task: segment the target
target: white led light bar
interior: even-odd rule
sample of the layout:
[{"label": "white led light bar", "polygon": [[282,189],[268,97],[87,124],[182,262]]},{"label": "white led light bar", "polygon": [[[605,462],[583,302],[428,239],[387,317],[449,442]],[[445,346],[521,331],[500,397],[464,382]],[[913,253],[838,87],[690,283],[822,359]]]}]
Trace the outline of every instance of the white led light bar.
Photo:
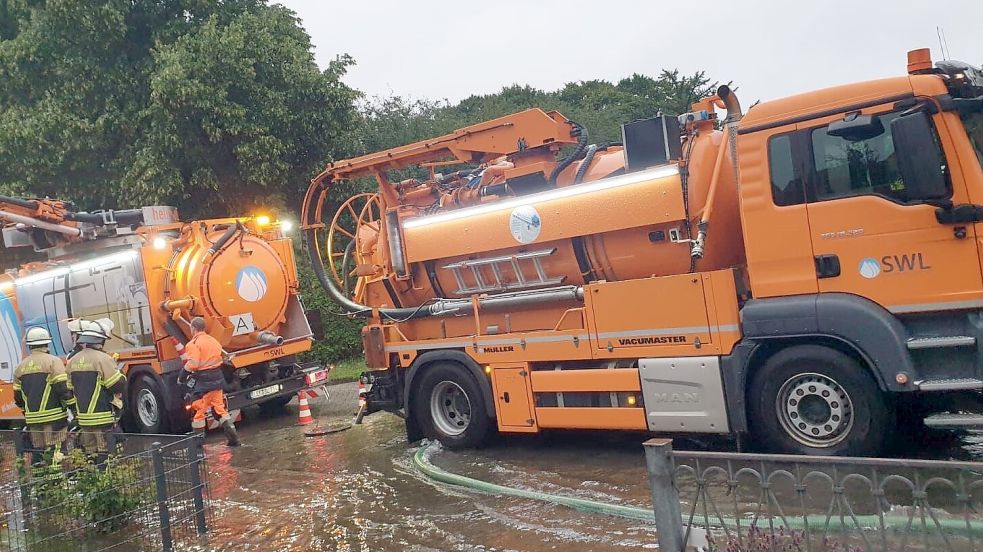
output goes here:
[{"label": "white led light bar", "polygon": [[404,229],[412,229],[481,215],[506,210],[510,210],[522,205],[535,205],[538,203],[577,196],[672,176],[679,174],[678,165],[667,165],[652,169],[603,179],[597,181],[569,186],[553,190],[531,194],[499,202],[460,209],[444,213],[408,219],[403,224]]},{"label": "white led light bar", "polygon": [[138,253],[134,250],[129,250],[110,255],[96,258],[84,261],[64,267],[60,267],[24,277],[15,280],[15,285],[26,285],[47,279],[65,275],[74,272],[117,263],[136,257]]}]

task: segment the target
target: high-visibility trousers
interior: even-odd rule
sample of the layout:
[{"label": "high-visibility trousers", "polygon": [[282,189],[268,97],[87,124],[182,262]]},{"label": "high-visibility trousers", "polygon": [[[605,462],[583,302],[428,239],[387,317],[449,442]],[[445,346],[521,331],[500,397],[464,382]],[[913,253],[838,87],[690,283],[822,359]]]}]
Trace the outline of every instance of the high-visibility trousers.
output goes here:
[{"label": "high-visibility trousers", "polygon": [[192,403],[192,407],[195,411],[193,419],[192,427],[196,429],[205,429],[207,412],[210,408],[219,416],[223,422],[231,418],[225,406],[224,392],[220,389],[216,389],[208,392],[199,399]]}]

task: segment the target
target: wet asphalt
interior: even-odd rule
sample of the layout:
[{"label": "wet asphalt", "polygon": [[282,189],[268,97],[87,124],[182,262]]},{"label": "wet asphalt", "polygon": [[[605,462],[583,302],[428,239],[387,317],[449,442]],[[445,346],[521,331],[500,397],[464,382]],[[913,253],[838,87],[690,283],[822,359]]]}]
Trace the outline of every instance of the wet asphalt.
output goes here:
[{"label": "wet asphalt", "polygon": [[[278,416],[262,419],[252,411],[239,426],[244,446],[229,450],[220,434],[211,433],[206,444],[213,521],[212,530],[202,550],[257,551],[317,550],[332,551],[464,551],[640,550],[657,548],[654,527],[649,523],[574,511],[569,508],[517,498],[495,496],[433,483],[416,470],[411,459],[420,443],[407,444],[401,418],[378,412],[350,430],[316,436],[306,434],[342,428],[350,422],[357,398],[354,383],[329,387],[331,396],[310,402],[316,423],[298,427],[296,399]],[[467,451],[438,450],[430,458],[435,465],[449,471],[504,485],[645,508],[650,507],[642,443],[650,436],[638,434],[559,432],[537,436],[500,438],[482,449]],[[893,455],[974,460],[983,458],[983,436],[938,436],[900,445]],[[680,441],[678,448],[733,450],[733,443],[726,439]]]}]

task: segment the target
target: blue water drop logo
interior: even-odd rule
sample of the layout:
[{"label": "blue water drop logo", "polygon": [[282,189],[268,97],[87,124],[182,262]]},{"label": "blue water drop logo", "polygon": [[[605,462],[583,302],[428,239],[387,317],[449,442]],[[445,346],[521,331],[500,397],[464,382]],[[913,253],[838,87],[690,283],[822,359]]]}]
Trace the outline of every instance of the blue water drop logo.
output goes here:
[{"label": "blue water drop logo", "polygon": [[266,294],[268,290],[268,282],[264,272],[256,266],[249,265],[240,270],[236,278],[236,286],[239,296],[249,302],[255,302],[261,300]]},{"label": "blue water drop logo", "polygon": [[873,258],[866,258],[861,260],[858,269],[860,274],[863,278],[870,279],[876,278],[881,273],[881,267],[879,261]]}]

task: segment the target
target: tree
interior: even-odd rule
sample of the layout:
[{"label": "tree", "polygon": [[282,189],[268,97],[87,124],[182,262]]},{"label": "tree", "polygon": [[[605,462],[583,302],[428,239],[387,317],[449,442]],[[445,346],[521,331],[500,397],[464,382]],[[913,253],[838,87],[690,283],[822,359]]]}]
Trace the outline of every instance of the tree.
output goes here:
[{"label": "tree", "polygon": [[261,0],[0,0],[0,105],[0,193],[56,196],[74,200],[83,208],[112,208],[157,203],[179,205],[185,217],[242,212],[258,204],[295,208],[296,197],[329,158],[351,154],[358,93],[340,81],[352,59],[342,55],[323,72],[314,64],[310,39],[290,10]]},{"label": "tree", "polygon": [[392,97],[372,100],[362,110],[364,134],[368,137],[359,142],[362,152],[377,151],[450,132],[458,128],[533,107],[558,111],[587,127],[592,141],[598,143],[621,140],[620,125],[626,122],[655,115],[660,112],[678,114],[688,111],[693,102],[714,92],[716,84],[701,71],[685,77],[675,70],[662,70],[658,78],[638,74],[622,79],[616,84],[601,80],[573,82],[556,91],[544,91],[529,86],[511,85],[494,94],[470,96],[454,105],[448,103]]}]

